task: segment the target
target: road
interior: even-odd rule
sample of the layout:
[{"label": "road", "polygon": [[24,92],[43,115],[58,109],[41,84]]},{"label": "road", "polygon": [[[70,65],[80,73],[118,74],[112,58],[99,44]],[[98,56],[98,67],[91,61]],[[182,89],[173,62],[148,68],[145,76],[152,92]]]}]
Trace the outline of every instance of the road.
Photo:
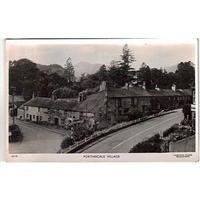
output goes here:
[{"label": "road", "polygon": [[35,124],[30,122],[22,121],[16,119],[16,123],[20,128],[23,134],[24,138],[22,142],[20,143],[9,143],[9,152],[14,154],[27,153],[55,153],[59,150],[61,142],[63,139],[64,135],[68,134],[67,133],[66,131],[61,129],[57,129],[53,127],[47,127],[40,125]]},{"label": "road", "polygon": [[82,153],[128,153],[133,146],[142,141],[154,135],[167,129],[176,123],[180,123],[183,119],[183,114],[181,109],[177,110],[176,111],[176,112],[169,114],[140,123],[134,125],[116,132],[115,133],[90,147],[85,149]]}]

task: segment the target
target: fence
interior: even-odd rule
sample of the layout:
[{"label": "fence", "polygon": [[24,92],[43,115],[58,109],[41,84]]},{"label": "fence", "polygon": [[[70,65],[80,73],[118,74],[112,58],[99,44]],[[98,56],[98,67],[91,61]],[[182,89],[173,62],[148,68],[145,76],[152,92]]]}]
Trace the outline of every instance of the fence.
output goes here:
[{"label": "fence", "polygon": [[87,145],[92,142],[99,139],[100,138],[105,136],[122,129],[147,120],[164,115],[169,114],[175,112],[173,111],[168,111],[166,112],[158,113],[148,116],[143,117],[138,119],[127,122],[123,122],[115,125],[107,129],[101,131],[97,131],[92,134],[92,135],[88,137],[83,139],[84,140],[79,141],[72,145],[67,148],[58,150],[58,153],[73,153]]}]

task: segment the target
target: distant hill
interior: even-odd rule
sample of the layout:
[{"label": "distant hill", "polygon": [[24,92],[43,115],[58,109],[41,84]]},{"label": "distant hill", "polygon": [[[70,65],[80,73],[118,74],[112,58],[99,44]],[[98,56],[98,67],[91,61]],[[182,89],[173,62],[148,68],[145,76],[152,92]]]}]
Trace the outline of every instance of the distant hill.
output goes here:
[{"label": "distant hill", "polygon": [[103,64],[96,63],[92,64],[94,63],[84,62],[80,62],[74,65],[75,73],[76,76],[78,77],[82,76],[80,75],[84,73],[87,74],[92,74],[98,71],[99,67]]},{"label": "distant hill", "polygon": [[[87,62],[80,62],[74,65],[75,73],[76,77],[80,77],[82,73],[88,74],[92,74],[96,72],[102,64],[95,63],[95,64]],[[56,73],[61,76],[64,74],[64,68],[61,66],[57,64],[44,65],[38,64],[37,63],[37,68],[45,73],[49,75],[50,74]]]},{"label": "distant hill", "polygon": [[37,63],[37,68],[41,71],[42,71],[47,74],[49,75],[50,74],[56,73],[61,76],[64,74],[64,68],[61,66],[57,64],[44,65],[38,64]]},{"label": "distant hill", "polygon": [[177,70],[177,66],[178,64],[174,65],[168,67],[166,67],[164,68],[168,71],[166,72],[175,72]]}]

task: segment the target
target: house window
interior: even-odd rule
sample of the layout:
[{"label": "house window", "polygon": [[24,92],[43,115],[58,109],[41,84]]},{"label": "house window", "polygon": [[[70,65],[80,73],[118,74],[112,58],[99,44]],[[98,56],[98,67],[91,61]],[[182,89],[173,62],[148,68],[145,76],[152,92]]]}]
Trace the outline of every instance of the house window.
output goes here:
[{"label": "house window", "polygon": [[51,118],[49,116],[48,121],[51,121]]},{"label": "house window", "polygon": [[131,106],[134,106],[135,105],[134,98],[131,98]]},{"label": "house window", "polygon": [[28,111],[28,108],[30,107],[26,106],[26,110]]},{"label": "house window", "polygon": [[33,119],[35,119],[35,115],[33,115]]},{"label": "house window", "polygon": [[40,107],[38,107],[38,112],[40,112]]},{"label": "house window", "polygon": [[61,123],[62,125],[65,124],[65,119],[61,119]]},{"label": "house window", "polygon": [[26,114],[27,119],[29,116],[29,114]]},{"label": "house window", "polygon": [[40,121],[42,121],[42,116],[40,116]]},{"label": "house window", "polygon": [[122,107],[122,99],[120,97],[118,100],[118,107]]},{"label": "house window", "polygon": [[124,114],[127,114],[129,110],[130,109],[126,108],[124,110]]}]

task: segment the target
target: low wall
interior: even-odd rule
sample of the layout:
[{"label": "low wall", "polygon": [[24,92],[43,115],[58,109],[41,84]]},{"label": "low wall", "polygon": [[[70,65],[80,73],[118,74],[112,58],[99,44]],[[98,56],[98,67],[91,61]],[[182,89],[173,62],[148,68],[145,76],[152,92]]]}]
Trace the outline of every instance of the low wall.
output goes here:
[{"label": "low wall", "polygon": [[188,137],[178,141],[174,142],[170,142],[169,147],[169,152],[195,152],[195,135]]},{"label": "low wall", "polygon": [[164,112],[155,114],[148,116],[143,117],[138,119],[127,122],[123,122],[115,125],[107,129],[105,129],[101,131],[97,131],[95,132],[90,136],[82,140],[77,142],[73,145],[72,145],[65,149],[61,149],[57,152],[60,153],[73,153],[81,149],[87,145],[105,136],[117,131],[128,127],[141,122],[154,118],[158,117],[175,112],[176,111],[166,111],[168,112]]}]

